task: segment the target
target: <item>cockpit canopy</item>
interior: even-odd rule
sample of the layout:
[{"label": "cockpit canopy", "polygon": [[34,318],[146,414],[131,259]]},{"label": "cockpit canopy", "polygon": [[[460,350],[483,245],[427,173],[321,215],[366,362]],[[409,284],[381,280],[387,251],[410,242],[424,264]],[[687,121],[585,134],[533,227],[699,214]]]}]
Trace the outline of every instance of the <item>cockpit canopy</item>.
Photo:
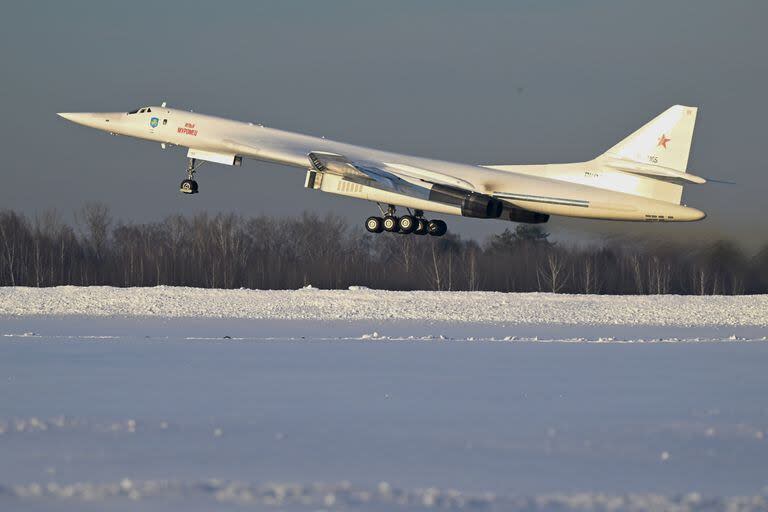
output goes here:
[{"label": "cockpit canopy", "polygon": [[151,113],[152,111],[150,107],[142,107],[126,113],[129,115],[140,113]]}]

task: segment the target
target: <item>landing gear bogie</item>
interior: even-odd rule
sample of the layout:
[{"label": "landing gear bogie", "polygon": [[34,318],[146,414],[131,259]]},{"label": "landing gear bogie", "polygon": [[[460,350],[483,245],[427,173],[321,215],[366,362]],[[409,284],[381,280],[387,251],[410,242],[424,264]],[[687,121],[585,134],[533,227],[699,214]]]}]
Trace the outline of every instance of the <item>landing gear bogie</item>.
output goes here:
[{"label": "landing gear bogie", "polygon": [[381,211],[384,217],[373,216],[368,218],[365,223],[366,230],[371,233],[380,233],[384,231],[393,233],[406,234],[413,234],[421,236],[428,235],[439,237],[444,235],[447,231],[447,226],[445,222],[441,220],[428,220],[423,218],[424,211],[419,210],[415,210],[413,214],[404,215],[400,217],[396,216],[394,206],[390,205],[386,210],[380,206]]}]

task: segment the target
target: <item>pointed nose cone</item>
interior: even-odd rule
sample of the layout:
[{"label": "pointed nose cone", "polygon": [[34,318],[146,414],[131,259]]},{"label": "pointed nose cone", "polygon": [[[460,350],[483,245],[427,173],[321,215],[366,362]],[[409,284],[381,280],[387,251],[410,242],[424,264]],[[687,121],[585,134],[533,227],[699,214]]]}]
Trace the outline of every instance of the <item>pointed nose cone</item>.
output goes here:
[{"label": "pointed nose cone", "polygon": [[59,116],[69,121],[79,124],[87,126],[93,127],[95,119],[95,115],[92,113],[58,113]]},{"label": "pointed nose cone", "polygon": [[56,114],[65,119],[73,122],[80,123],[82,118],[87,114],[79,113],[57,113],[59,114]]},{"label": "pointed nose cone", "polygon": [[87,112],[83,113],[71,113],[63,112],[58,114],[59,116],[69,121],[93,128],[110,131],[116,120],[115,113],[91,113]]}]

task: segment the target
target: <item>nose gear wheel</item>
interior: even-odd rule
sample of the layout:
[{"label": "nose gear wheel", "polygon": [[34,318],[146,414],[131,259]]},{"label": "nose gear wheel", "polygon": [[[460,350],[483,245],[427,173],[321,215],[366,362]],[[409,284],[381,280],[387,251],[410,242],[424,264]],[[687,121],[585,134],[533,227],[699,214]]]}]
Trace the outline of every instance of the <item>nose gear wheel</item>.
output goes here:
[{"label": "nose gear wheel", "polygon": [[183,180],[180,185],[180,192],[187,194],[194,194],[198,193],[198,183],[193,179],[198,168],[202,166],[205,162],[190,158],[187,167],[187,179]]},{"label": "nose gear wheel", "polygon": [[180,187],[180,192],[187,194],[193,194],[198,193],[198,185],[196,181],[191,179],[186,179],[181,182]]}]

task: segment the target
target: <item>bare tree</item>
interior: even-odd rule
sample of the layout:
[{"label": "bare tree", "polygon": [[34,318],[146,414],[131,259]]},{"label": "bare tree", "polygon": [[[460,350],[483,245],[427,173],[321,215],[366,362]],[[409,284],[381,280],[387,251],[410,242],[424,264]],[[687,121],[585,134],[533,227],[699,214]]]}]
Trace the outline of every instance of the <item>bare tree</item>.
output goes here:
[{"label": "bare tree", "polygon": [[637,253],[633,252],[627,256],[627,262],[631,271],[631,274],[634,280],[635,286],[635,293],[640,294],[644,294],[643,277],[642,268],[640,258]]},{"label": "bare tree", "polygon": [[429,255],[429,259],[426,263],[426,270],[430,280],[432,290],[443,290],[443,260],[442,252],[439,250],[438,241],[435,239],[430,240]]},{"label": "bare tree", "polygon": [[670,274],[670,268],[667,262],[661,260],[660,256],[654,255],[648,259],[647,264],[648,271],[647,274],[648,292],[655,294],[665,294],[669,292]]},{"label": "bare tree", "polygon": [[85,204],[80,210],[75,213],[75,218],[81,226],[84,236],[94,253],[98,261],[104,256],[104,254],[109,235],[109,230],[112,220],[109,209],[105,204],[97,202],[91,202]]},{"label": "bare tree", "polygon": [[586,254],[581,254],[580,257],[582,264],[581,282],[582,286],[581,292],[587,294],[600,293],[601,289],[601,283],[597,261],[597,257],[593,254],[588,253]]},{"label": "bare tree", "polygon": [[703,295],[707,294],[707,286],[709,281],[707,269],[701,264],[698,264],[693,266],[691,270],[692,284],[692,289],[694,294]]},{"label": "bare tree", "polygon": [[234,214],[174,216],[157,223],[114,223],[105,206],[91,203],[76,213],[78,232],[62,221],[53,211],[28,219],[11,211],[0,211],[0,285],[49,286],[64,284],[88,285],[145,286],[160,284],[205,287],[297,288],[306,284],[329,288],[343,288],[353,284],[400,290],[427,289],[443,290],[546,291],[564,293],[764,293],[768,291],[768,247],[750,259],[734,243],[722,242],[699,246],[690,245],[664,247],[656,243],[637,244],[611,239],[587,248],[554,245],[540,229],[518,228],[491,237],[485,245],[450,234],[442,238],[411,236],[371,235],[349,228],[341,218],[306,215],[285,219],[262,217],[246,219]]},{"label": "bare tree", "polygon": [[559,293],[565,285],[568,276],[566,264],[564,257],[556,249],[548,251],[542,264],[537,269],[543,288],[540,288],[540,291],[549,291],[555,293]]},{"label": "bare tree", "polygon": [[473,245],[469,247],[466,253],[464,266],[466,269],[466,273],[467,287],[469,291],[475,291],[479,289],[479,272],[478,270],[479,248]]}]

